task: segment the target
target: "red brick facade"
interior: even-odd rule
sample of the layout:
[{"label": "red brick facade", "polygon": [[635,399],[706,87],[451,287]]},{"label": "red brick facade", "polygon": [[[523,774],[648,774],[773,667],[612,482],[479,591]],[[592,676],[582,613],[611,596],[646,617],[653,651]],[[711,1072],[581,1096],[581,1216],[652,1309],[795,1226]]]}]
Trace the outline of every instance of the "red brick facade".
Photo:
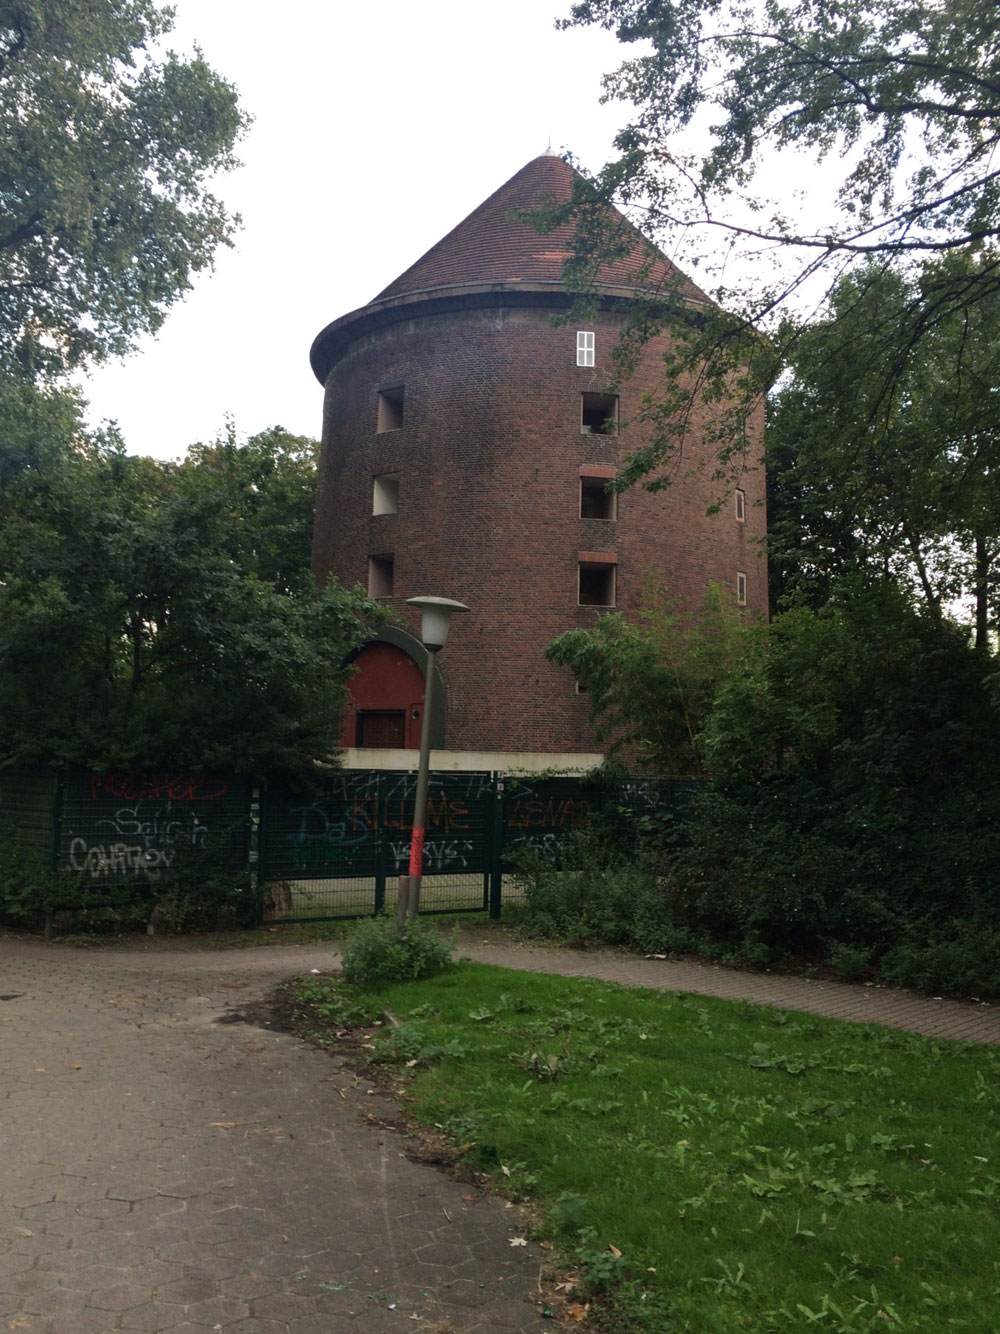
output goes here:
[{"label": "red brick facade", "polygon": [[[582,565],[587,571],[584,596],[607,597],[612,586],[617,609],[634,612],[651,572],[683,606],[698,607],[711,580],[737,591],[737,574],[745,573],[747,609],[763,616],[767,607],[763,469],[750,466],[740,482],[746,496],[745,521],[738,521],[732,496],[714,516],[706,512],[718,496],[710,459],[688,450],[670,488],[653,495],[634,488],[617,498],[614,518],[581,518],[581,477],[600,481],[640,440],[632,427],[643,393],[656,389],[661,349],[650,345],[636,374],[620,390],[618,434],[584,430],[583,394],[605,394],[622,317],[610,293],[601,313],[579,326],[595,333],[595,365],[577,366],[576,327],[554,327],[550,316],[568,304],[556,281],[495,279],[472,278],[413,290],[400,278],[381,299],[327,328],[314,345],[314,362],[326,390],[314,549],[314,572],[368,587],[371,556],[393,580],[389,605],[417,632],[419,621],[404,599],[425,593],[457,598],[472,610],[456,620],[440,662],[447,698],[445,742],[447,749],[558,754],[594,750],[585,701],[567,670],[545,662],[545,646],[566,628],[591,625],[608,607],[579,604]],[[373,478],[398,473],[395,512],[373,514]],[[378,430],[380,392],[391,402],[382,419]],[[438,255],[433,277],[445,277],[445,264]]]}]

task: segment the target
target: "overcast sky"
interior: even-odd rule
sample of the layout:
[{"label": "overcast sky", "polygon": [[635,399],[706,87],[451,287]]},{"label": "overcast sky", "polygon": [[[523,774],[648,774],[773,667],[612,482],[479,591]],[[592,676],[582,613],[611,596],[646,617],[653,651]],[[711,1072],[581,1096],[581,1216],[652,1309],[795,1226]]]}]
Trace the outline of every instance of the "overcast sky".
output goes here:
[{"label": "overcast sky", "polygon": [[103,368],[84,383],[92,421],[118,420],[130,451],[178,458],[190,443],[215,438],[230,414],[241,436],[278,424],[300,434],[319,436],[323,393],[307,362],[312,339],[329,321],[364,305],[524,164],[548,148],[572,150],[590,169],[603,165],[624,109],[600,106],[600,75],[618,64],[623,51],[607,32],[555,32],[553,18],[569,10],[569,0],[509,0],[493,7],[464,0],[388,0],[366,7],[340,0],[286,0],[280,7],[251,0],[174,0],[178,20],[169,45],[184,52],[197,42],[211,65],[236,85],[255,123],[241,146],[242,169],[216,181],[215,190],[244,220],[234,249],[220,251],[216,265],[172,312],[156,339],[144,340],[130,358]]}]

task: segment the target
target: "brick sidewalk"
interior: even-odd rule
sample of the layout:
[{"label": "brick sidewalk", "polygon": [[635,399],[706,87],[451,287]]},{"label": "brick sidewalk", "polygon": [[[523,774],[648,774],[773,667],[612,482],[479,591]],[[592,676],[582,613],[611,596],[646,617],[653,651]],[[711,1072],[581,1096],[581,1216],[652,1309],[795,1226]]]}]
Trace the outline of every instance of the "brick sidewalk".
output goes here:
[{"label": "brick sidewalk", "polygon": [[495,944],[487,941],[460,946],[462,957],[522,970],[602,979],[624,985],[701,994],[823,1015],[854,1022],[873,1023],[941,1038],[1000,1045],[1000,1005],[929,998],[898,989],[824,981],[765,973],[748,973],[713,964],[644,958],[615,951],[582,951],[514,943]]},{"label": "brick sidewalk", "polygon": [[0,1329],[25,1334],[218,1334],[327,1334],[342,1330],[373,1334],[429,1330],[462,1334],[539,1334],[554,1323],[542,1317],[538,1284],[542,1254],[534,1244],[511,1246],[521,1233],[515,1209],[404,1155],[407,1140],[377,1123],[396,1114],[395,1106],[324,1053],[295,1038],[219,1018],[260,997],[284,976],[316,966],[305,953],[262,949],[209,952],[86,950],[0,940]]}]

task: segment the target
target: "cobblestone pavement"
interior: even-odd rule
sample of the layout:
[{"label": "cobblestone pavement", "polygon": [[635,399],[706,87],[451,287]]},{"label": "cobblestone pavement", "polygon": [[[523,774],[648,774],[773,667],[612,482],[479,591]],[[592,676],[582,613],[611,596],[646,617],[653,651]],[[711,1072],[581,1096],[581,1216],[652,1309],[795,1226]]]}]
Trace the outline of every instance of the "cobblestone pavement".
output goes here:
[{"label": "cobblestone pavement", "polygon": [[625,985],[689,992],[774,1006],[781,1009],[807,1012],[855,1022],[873,1023],[932,1036],[993,1045],[1000,1044],[1000,1004],[927,997],[898,989],[762,973],[747,973],[713,964],[640,957],[617,951],[582,951],[518,943],[498,944],[485,941],[461,947],[465,957],[518,969],[582,977],[595,977]]},{"label": "cobblestone pavement", "polygon": [[404,1156],[404,1137],[364,1121],[393,1109],[323,1053],[290,1036],[217,1020],[293,972],[331,964],[329,947],[308,962],[296,951],[255,949],[225,953],[82,951],[16,941],[0,945],[0,1329],[29,1334],[103,1334],[107,1331],[249,1334],[329,1334],[333,1331],[535,1331],[553,1327],[539,1311],[539,1250],[509,1243],[520,1235],[513,1209]]},{"label": "cobblestone pavement", "polygon": [[[335,965],[330,945],[210,951],[148,948],[77,950],[20,940],[1,940],[0,965],[0,1329],[43,1334],[108,1334],[112,1331],[269,1334],[434,1330],[473,1334],[551,1330],[539,1307],[540,1252],[521,1240],[513,1210],[405,1157],[406,1140],[377,1123],[394,1112],[375,1090],[320,1052],[289,1036],[217,1020],[260,997],[283,977]],[[672,990],[688,990],[983,1043],[1000,1043],[1000,1007],[922,998],[904,992],[727,970],[709,965],[498,942],[467,933],[459,953],[483,962]]]}]

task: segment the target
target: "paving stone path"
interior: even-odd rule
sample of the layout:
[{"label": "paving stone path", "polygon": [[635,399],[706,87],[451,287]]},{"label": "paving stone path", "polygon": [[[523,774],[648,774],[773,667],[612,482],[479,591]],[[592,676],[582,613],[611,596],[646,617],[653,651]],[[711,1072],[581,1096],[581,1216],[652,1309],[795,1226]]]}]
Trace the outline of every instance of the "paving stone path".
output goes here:
[{"label": "paving stone path", "polygon": [[[76,950],[17,939],[0,944],[0,1329],[35,1334],[109,1334],[114,1331],[250,1334],[318,1334],[420,1330],[472,1334],[552,1330],[539,1305],[540,1250],[521,1244],[515,1211],[405,1156],[406,1140],[377,1123],[394,1110],[364,1081],[297,1038],[218,1020],[259,998],[285,976],[334,966],[331,946],[249,948],[225,952],[148,948]],[[736,972],[703,965],[476,940],[474,933],[460,952],[486,963],[743,999],[977,1042],[1000,1043],[1000,1007],[932,1000],[894,991]]]},{"label": "paving stone path", "polygon": [[538,1248],[509,1243],[521,1234],[512,1209],[404,1156],[405,1139],[364,1122],[364,1113],[392,1112],[376,1093],[317,1049],[287,1035],[217,1020],[294,972],[331,966],[330,948],[309,957],[283,949],[204,953],[88,951],[0,941],[0,1329],[29,1334],[104,1334],[108,1331],[249,1334],[329,1334],[336,1331],[536,1331],[553,1326],[540,1312]]}]

